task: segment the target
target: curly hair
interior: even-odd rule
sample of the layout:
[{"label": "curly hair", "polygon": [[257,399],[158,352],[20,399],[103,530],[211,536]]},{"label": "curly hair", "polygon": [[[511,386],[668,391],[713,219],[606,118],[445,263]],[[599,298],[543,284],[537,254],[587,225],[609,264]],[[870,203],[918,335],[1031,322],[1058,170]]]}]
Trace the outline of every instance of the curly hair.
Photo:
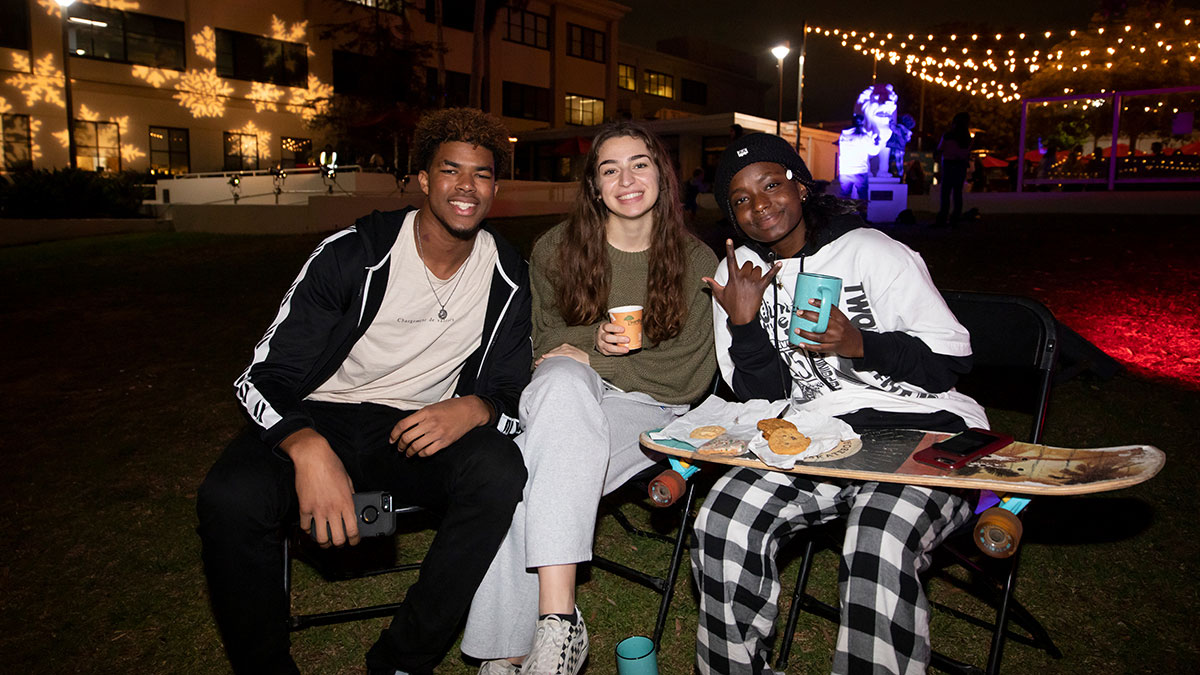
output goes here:
[{"label": "curly hair", "polygon": [[508,131],[499,120],[477,109],[469,108],[450,108],[432,112],[422,117],[415,128],[414,149],[418,169],[428,171],[438,149],[445,142],[463,142],[492,151],[494,168],[508,166],[511,149]]},{"label": "curly hair", "polygon": [[687,269],[687,240],[693,237],[684,227],[678,180],[667,149],[656,136],[637,123],[623,121],[604,125],[596,135],[586,159],[580,188],[560,244],[556,302],[559,311],[568,325],[584,325],[592,323],[604,316],[610,287],[610,270],[606,249],[606,224],[609,214],[595,181],[599,150],[608,140],[618,137],[631,137],[644,142],[659,173],[659,195],[654,207],[654,222],[649,253],[645,330],[646,336],[655,343],[677,336],[687,319],[686,295],[684,288]]}]

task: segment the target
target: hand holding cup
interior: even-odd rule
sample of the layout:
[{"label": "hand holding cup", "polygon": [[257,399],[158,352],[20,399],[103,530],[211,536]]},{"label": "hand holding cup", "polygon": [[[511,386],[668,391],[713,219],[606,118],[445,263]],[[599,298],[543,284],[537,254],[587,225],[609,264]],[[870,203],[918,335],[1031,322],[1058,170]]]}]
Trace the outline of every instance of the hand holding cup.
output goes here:
[{"label": "hand holding cup", "polygon": [[642,348],[642,324],[643,306],[628,305],[609,309],[608,313],[610,321],[601,325],[597,332],[596,347],[599,352],[607,356],[620,356]]},{"label": "hand holding cup", "polygon": [[[824,333],[828,328],[831,312],[838,305],[842,288],[842,280],[836,277],[811,273],[802,273],[796,276],[794,295],[794,305],[788,332],[789,342],[795,346],[816,345],[817,341],[803,336],[801,333]],[[815,298],[818,302],[814,305],[818,307],[817,316],[811,318],[811,313],[805,313]]]}]

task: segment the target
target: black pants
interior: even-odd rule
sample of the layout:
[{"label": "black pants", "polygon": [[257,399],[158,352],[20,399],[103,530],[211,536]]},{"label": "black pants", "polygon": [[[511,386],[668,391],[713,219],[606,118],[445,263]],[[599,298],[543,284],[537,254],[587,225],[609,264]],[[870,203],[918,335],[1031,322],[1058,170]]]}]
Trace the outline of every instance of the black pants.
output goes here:
[{"label": "black pants", "polygon": [[[942,182],[940,196],[940,208],[936,218],[936,223],[940,225],[947,225],[947,216],[949,213],[949,224],[957,224],[961,218],[963,197],[963,188],[969,165],[967,161],[953,160],[943,162]],[[951,198],[953,201],[953,212],[950,211]]]},{"label": "black pants", "polygon": [[[379,405],[305,402],[318,432],[325,436],[343,463],[357,491],[389,490],[399,502],[429,507],[443,516],[420,571],[392,622],[366,656],[369,668],[396,668],[414,673],[430,672],[450,648],[477,589],[509,527],[515,505],[520,501],[526,473],[517,445],[491,427],[474,429],[454,444],[427,458],[407,458],[387,442],[393,425],[409,413]],[[297,673],[289,652],[288,599],[284,590],[282,543],[286,527],[296,521],[298,511],[293,464],[279,451],[266,447],[253,426],[232,442],[212,468],[198,492],[199,532],[214,614],[235,673]]]}]

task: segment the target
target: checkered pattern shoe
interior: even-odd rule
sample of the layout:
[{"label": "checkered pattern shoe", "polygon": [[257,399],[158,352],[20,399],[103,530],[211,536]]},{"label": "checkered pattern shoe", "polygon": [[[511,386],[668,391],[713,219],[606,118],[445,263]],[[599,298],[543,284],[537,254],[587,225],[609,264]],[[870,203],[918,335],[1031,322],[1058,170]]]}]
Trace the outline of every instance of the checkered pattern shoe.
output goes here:
[{"label": "checkered pattern shoe", "polygon": [[485,661],[479,670],[477,675],[516,675],[520,673],[522,669],[505,659]]},{"label": "checkered pattern shoe", "polygon": [[574,625],[554,615],[538,621],[533,647],[520,672],[524,675],[578,675],[588,655],[589,645],[586,626],[577,607],[575,611],[576,624]]}]

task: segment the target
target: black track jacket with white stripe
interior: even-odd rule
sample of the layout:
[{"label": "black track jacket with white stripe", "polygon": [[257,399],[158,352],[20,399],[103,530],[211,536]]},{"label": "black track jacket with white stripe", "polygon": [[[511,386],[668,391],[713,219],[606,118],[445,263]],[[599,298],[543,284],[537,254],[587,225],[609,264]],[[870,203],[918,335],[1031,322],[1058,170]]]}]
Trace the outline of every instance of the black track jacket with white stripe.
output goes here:
[{"label": "black track jacket with white stripe", "polygon": [[[336,372],[359,338],[366,332],[381,304],[388,282],[391,249],[410,208],[388,212],[375,211],[322,241],[312,253],[283,298],[278,313],[254,351],[251,364],[235,383],[237,397],[260,430],[263,441],[272,448],[293,432],[314,424],[301,405],[303,399]],[[454,395],[475,395],[490,403],[496,413],[498,429],[507,434],[517,433],[519,395],[529,381],[532,363],[531,322],[531,297],[527,264],[517,250],[485,225],[496,241],[498,256],[489,293],[481,345],[466,358]]]}]

